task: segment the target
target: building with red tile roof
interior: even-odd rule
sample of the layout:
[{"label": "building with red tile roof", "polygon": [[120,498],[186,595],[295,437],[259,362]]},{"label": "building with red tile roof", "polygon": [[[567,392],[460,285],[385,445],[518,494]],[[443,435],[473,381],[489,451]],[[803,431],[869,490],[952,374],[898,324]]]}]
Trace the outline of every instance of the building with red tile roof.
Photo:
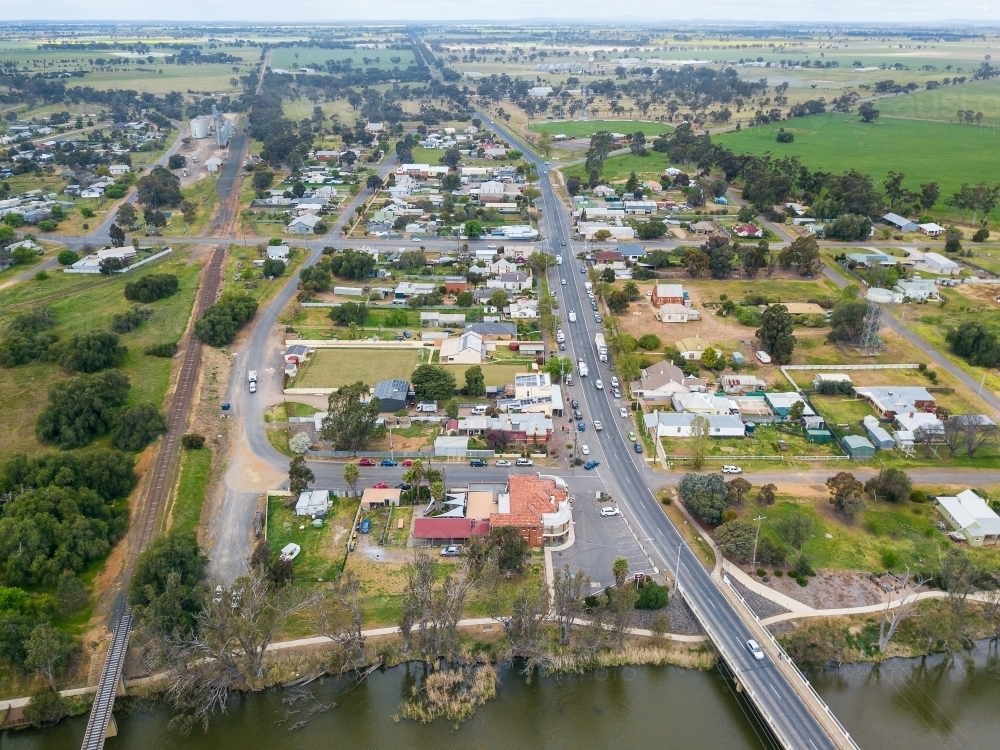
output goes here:
[{"label": "building with red tile roof", "polygon": [[512,474],[508,480],[507,493],[499,495],[498,510],[490,515],[490,527],[514,526],[532,547],[537,547],[557,545],[566,541],[572,519],[571,503],[566,485],[561,479],[549,476],[520,474]]}]

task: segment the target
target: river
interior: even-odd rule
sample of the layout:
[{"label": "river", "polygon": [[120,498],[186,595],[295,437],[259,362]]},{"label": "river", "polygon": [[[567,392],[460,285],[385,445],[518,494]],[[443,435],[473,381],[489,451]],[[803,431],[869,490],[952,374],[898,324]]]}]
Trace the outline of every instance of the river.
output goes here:
[{"label": "river", "polygon": [[[399,750],[406,748],[516,750],[575,750],[610,747],[616,750],[643,750],[662,746],[692,750],[761,750],[771,747],[770,740],[758,736],[757,722],[721,675],[671,667],[650,667],[598,670],[590,674],[535,679],[530,683],[510,669],[502,670],[499,697],[482,707],[457,729],[442,719],[428,725],[392,720],[421,667],[400,666],[375,674],[360,686],[334,679],[308,686],[315,699],[296,705],[284,724],[277,725],[290,709],[281,701],[289,692],[271,691],[231,702],[229,714],[215,718],[207,734],[196,728],[187,738],[167,729],[170,714],[165,708],[118,716],[119,736],[106,743],[108,750],[184,749],[189,750],[245,750],[283,747],[310,750],[334,746],[362,750]],[[879,748],[983,750],[1000,747],[1000,660],[982,647],[971,655],[948,660],[938,655],[927,660],[895,660],[878,668],[868,664],[848,666],[815,680],[817,688],[864,750]],[[0,738],[3,750],[75,750],[79,748],[87,717],[76,717],[46,731],[5,732]],[[310,714],[310,707],[335,701],[337,706],[324,713]],[[309,725],[290,733],[289,726],[306,719]]]}]

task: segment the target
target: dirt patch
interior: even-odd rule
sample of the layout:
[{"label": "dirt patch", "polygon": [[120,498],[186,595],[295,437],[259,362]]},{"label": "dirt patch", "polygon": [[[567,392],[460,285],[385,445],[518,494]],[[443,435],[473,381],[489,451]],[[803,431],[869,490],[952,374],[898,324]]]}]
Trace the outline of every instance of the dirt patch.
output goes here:
[{"label": "dirt patch", "polygon": [[773,589],[816,609],[831,609],[862,606],[881,603],[886,601],[884,593],[869,580],[867,572],[846,572],[818,571],[816,576],[808,579],[808,586],[802,587],[791,577],[772,577],[766,585]]}]

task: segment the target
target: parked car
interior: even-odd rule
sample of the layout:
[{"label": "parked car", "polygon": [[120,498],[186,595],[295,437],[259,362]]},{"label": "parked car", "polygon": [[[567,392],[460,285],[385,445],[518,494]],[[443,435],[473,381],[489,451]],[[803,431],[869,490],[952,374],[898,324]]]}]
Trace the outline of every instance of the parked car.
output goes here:
[{"label": "parked car", "polygon": [[585,267],[581,267],[580,271],[582,274],[586,274],[586,269]]},{"label": "parked car", "polygon": [[612,393],[615,399],[616,398],[621,398],[621,392],[619,388],[613,388]]},{"label": "parked car", "polygon": [[496,461],[495,466],[501,468],[507,468],[512,466],[512,463],[508,460],[503,459]]},{"label": "parked car", "polygon": [[615,506],[605,506],[600,509],[600,514],[602,517],[606,517],[621,516],[620,509]]},{"label": "parked car", "polygon": [[387,489],[388,487],[387,483],[385,482],[378,482],[372,486],[372,488],[377,489]]},{"label": "parked car", "polygon": [[628,418],[628,412],[626,408],[622,407],[621,407],[619,411],[621,418]]},{"label": "parked car", "polygon": [[595,322],[598,323],[602,323],[602,317],[599,313],[595,313]]},{"label": "parked car", "polygon": [[725,465],[722,468],[722,474],[742,474],[743,471],[739,466]]},{"label": "parked car", "polygon": [[413,486],[407,482],[403,482],[396,485],[396,488],[405,491],[409,491]]},{"label": "parked car", "polygon": [[637,440],[636,434],[632,431],[628,431],[628,439],[633,442]]},{"label": "parked car", "polygon": [[411,467],[413,464],[413,459],[404,459],[402,462],[402,466],[405,467]]},{"label": "parked car", "polygon": [[577,425],[577,431],[582,432],[586,431],[586,423],[582,421],[579,421]]},{"label": "parked car", "polygon": [[579,408],[579,401],[576,399],[572,399],[571,403],[571,407],[575,410]]},{"label": "parked car", "polygon": [[566,344],[564,343],[560,343],[559,346],[559,350],[562,351],[566,351]]},{"label": "parked car", "polygon": [[643,451],[643,447],[641,443],[637,441],[635,442],[634,443],[634,449],[636,453],[640,453],[640,455]]},{"label": "parked car", "polygon": [[365,518],[361,523],[361,533],[366,534],[370,533],[371,527],[371,523],[370,519]]},{"label": "parked car", "polygon": [[581,446],[581,450],[582,454],[586,456],[590,454],[590,450],[589,445],[585,444]]},{"label": "parked car", "polygon": [[370,458],[362,458],[358,461],[358,465],[364,467],[371,467],[376,466],[376,462]]},{"label": "parked car", "polygon": [[521,467],[529,467],[533,466],[533,461],[529,459],[525,458],[518,458],[516,461],[516,466]]},{"label": "parked car", "polygon": [[615,376],[612,376],[610,380],[611,384],[613,388],[618,388],[620,387],[620,383],[619,379]]},{"label": "parked car", "polygon": [[584,419],[582,413],[579,409],[575,409],[573,413],[573,417],[578,420]]},{"label": "parked car", "polygon": [[595,468],[600,465],[600,461],[592,460],[587,462],[584,466],[584,470],[591,470]]},{"label": "parked car", "polygon": [[764,660],[764,653],[759,644],[753,639],[749,639],[746,644],[747,648],[756,660]]},{"label": "parked car", "polygon": [[384,459],[380,462],[382,467],[398,467],[398,462],[392,459]]},{"label": "parked car", "polygon": [[470,467],[478,467],[480,468],[489,466],[485,460],[479,458],[471,459],[469,463]]},{"label": "parked car", "polygon": [[787,451],[788,449],[788,445],[786,441],[782,440],[778,440],[777,442],[779,450],[782,451]]},{"label": "parked car", "polygon": [[455,545],[449,545],[441,548],[440,552],[440,556],[447,557],[457,557],[460,552],[460,548]]}]

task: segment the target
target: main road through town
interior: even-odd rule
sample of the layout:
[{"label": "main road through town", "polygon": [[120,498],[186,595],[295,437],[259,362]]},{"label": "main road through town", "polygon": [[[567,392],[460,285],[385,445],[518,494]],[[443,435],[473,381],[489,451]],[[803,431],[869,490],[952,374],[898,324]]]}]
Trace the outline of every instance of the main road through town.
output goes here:
[{"label": "main road through town", "polygon": [[[757,709],[777,725],[777,732],[801,750],[816,750],[840,747],[828,734],[769,656],[758,662],[745,646],[754,635],[660,508],[652,492],[643,456],[636,453],[625,434],[632,422],[622,419],[609,389],[612,371],[608,363],[599,362],[592,339],[600,330],[584,290],[586,275],[580,272],[583,267],[575,257],[569,216],[550,182],[548,165],[525,148],[524,153],[538,168],[541,193],[541,230],[552,252],[562,257],[562,263],[553,267],[567,283],[555,282],[562,320],[567,321],[570,310],[577,313],[576,323],[564,322],[569,354],[589,365],[589,377],[577,377],[569,395],[585,404],[591,421],[600,420],[606,428],[590,436],[591,448],[599,444],[600,473],[608,488],[653,555],[654,563],[673,569],[692,605],[708,620],[718,647],[739,663],[730,665],[757,697]],[[482,113],[483,121],[512,143],[520,140]],[[606,385],[602,391],[595,388],[598,378]]]}]

